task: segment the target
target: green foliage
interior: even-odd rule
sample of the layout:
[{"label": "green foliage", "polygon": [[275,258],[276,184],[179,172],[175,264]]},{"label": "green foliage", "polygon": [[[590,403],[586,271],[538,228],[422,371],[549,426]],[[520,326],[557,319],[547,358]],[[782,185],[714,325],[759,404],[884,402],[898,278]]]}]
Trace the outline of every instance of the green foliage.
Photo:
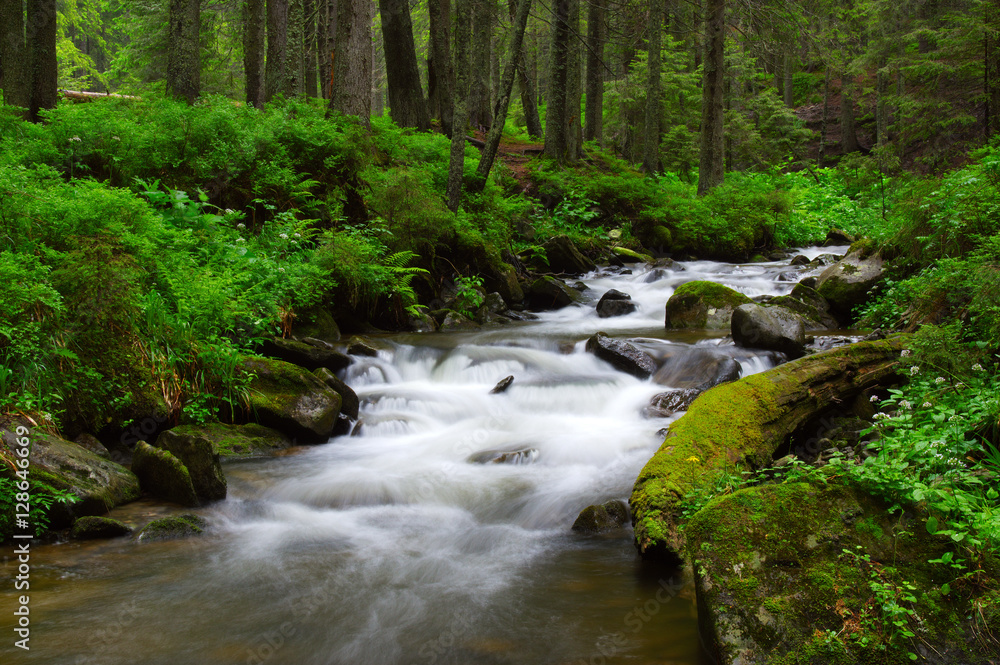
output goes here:
[{"label": "green foliage", "polygon": [[457,291],[455,297],[455,310],[469,318],[473,318],[476,310],[483,304],[485,297],[483,293],[484,283],[482,278],[478,276],[461,276],[456,279]]},{"label": "green foliage", "polygon": [[[22,512],[17,509],[17,504],[27,501],[29,508],[27,521],[33,526],[35,536],[41,536],[47,531],[50,523],[50,512],[53,506],[60,504],[72,505],[79,498],[70,491],[57,489],[41,481],[30,478],[26,481],[19,481],[18,479],[0,475],[0,541],[7,541],[15,532],[15,513]],[[21,489],[27,484],[26,492]]]},{"label": "green foliage", "polygon": [[891,652],[900,652],[910,660],[917,660],[917,654],[910,650],[910,641],[916,636],[914,631],[919,625],[920,618],[913,608],[917,601],[915,594],[917,587],[904,580],[897,581],[898,574],[894,570],[872,562],[869,554],[845,549],[842,555],[848,565],[859,567],[867,573],[868,588],[873,595],[872,601],[855,619],[859,621],[861,630],[854,632],[851,637],[862,648],[872,647]]}]

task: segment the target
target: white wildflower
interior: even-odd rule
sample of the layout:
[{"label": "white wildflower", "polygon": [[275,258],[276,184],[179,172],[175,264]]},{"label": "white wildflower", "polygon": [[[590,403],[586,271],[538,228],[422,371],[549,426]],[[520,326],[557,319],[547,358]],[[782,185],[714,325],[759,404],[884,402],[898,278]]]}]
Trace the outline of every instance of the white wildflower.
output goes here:
[{"label": "white wildflower", "polygon": [[120,137],[116,136],[111,136],[112,140],[119,141],[121,140]]},{"label": "white wildflower", "polygon": [[973,372],[974,371],[983,371],[983,366],[979,363],[975,363],[972,367]]},{"label": "white wildflower", "polygon": [[902,409],[908,410],[912,409],[912,404],[907,400],[901,400],[899,404]]},{"label": "white wildflower", "polygon": [[295,238],[300,238],[301,236],[301,234],[297,232],[293,234]]},{"label": "white wildflower", "polygon": [[246,241],[241,237],[236,240],[237,243],[243,243]]},{"label": "white wildflower", "polygon": [[935,383],[939,385],[945,382],[947,380],[943,377],[940,376],[935,379]]},{"label": "white wildflower", "polygon": [[224,214],[229,215],[233,214],[236,212],[235,210],[230,208],[226,208],[224,211]]},{"label": "white wildflower", "polygon": [[911,366],[909,371],[911,376],[916,375],[920,370],[919,366],[913,365],[915,366]]},{"label": "white wildflower", "polygon": [[75,136],[71,138],[68,140],[71,142],[82,142],[82,140],[79,136]]},{"label": "white wildflower", "polygon": [[923,409],[924,408],[930,408],[933,406],[930,402],[926,402],[926,401],[921,405]]},{"label": "white wildflower", "polygon": [[956,415],[951,416],[948,420],[950,422],[954,422],[961,421],[962,417],[961,416],[956,414]]},{"label": "white wildflower", "polygon": [[287,240],[289,236],[285,233],[282,233],[278,236],[283,240]]},{"label": "white wildflower", "polygon": [[891,418],[890,414],[879,412],[881,413],[876,413],[873,417],[874,420],[887,420]]},{"label": "white wildflower", "polygon": [[870,402],[874,403],[878,403],[880,400],[878,396],[876,395],[872,395],[870,398]]},{"label": "white wildflower", "polygon": [[243,230],[246,229],[246,225],[243,223],[241,222],[237,224],[237,229]]},{"label": "white wildflower", "polygon": [[912,352],[908,349],[904,349],[901,353],[901,357],[907,357],[911,356]]},{"label": "white wildflower", "polygon": [[279,266],[278,271],[283,273],[285,272],[285,268],[284,267],[280,267]]}]

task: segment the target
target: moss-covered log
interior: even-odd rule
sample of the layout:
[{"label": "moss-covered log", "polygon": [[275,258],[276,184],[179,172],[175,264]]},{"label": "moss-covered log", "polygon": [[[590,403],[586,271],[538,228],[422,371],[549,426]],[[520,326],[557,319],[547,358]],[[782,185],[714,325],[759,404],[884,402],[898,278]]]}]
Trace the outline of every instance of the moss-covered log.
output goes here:
[{"label": "moss-covered log", "polygon": [[803,358],[768,371],[713,388],[697,398],[684,416],[671,425],[662,446],[645,466],[637,478],[630,501],[637,545],[642,555],[651,558],[677,558],[684,548],[678,527],[678,501],[691,489],[710,480],[723,469],[758,468],[767,465],[778,448],[789,441],[791,435],[838,403],[852,399],[864,390],[887,382],[894,373],[906,338],[899,336],[885,340],[860,343]]}]

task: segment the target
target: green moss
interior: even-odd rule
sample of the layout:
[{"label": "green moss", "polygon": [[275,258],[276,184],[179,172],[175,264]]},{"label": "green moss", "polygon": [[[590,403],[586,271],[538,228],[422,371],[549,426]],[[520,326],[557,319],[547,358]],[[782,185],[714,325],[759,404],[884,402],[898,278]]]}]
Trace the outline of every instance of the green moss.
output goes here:
[{"label": "green moss", "polygon": [[231,425],[220,423],[208,423],[200,425],[183,425],[172,429],[176,434],[202,436],[210,440],[214,452],[225,457],[250,457],[267,454],[271,452],[289,447],[292,443],[288,438],[278,431],[253,423],[241,425]]},{"label": "green moss", "polygon": [[168,517],[155,520],[146,525],[139,533],[137,538],[141,542],[168,540],[202,534],[208,523],[198,515],[188,513],[181,515]]},{"label": "green moss", "polygon": [[724,285],[706,281],[691,281],[679,286],[666,304],[665,324],[669,328],[728,328],[732,310],[741,305],[753,302],[748,297]]}]

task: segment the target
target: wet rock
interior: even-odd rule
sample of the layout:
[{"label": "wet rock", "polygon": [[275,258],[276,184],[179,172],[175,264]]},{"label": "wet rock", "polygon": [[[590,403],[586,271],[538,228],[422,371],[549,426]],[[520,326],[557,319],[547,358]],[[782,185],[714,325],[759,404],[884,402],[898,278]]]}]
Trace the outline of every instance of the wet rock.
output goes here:
[{"label": "wet rock", "polygon": [[810,264],[810,259],[804,255],[796,255],[790,262],[790,266],[802,266]]},{"label": "wet rock", "polygon": [[692,281],[679,286],[666,304],[665,326],[669,329],[699,328],[704,329],[724,329],[729,327],[732,313],[736,307],[751,302],[748,297],[723,285],[706,281]]},{"label": "wet rock", "polygon": [[71,533],[71,537],[78,540],[95,539],[108,539],[127,535],[132,532],[132,528],[117,520],[105,517],[95,516],[86,516],[78,519],[74,522]]},{"label": "wet rock", "polygon": [[779,305],[794,312],[804,319],[807,329],[814,330],[826,330],[839,328],[839,324],[835,317],[830,313],[830,304],[813,289],[800,283],[793,288],[790,295],[772,298],[770,304]]},{"label": "wet rock", "polygon": [[330,371],[324,368],[320,368],[314,372],[314,375],[322,381],[325,385],[338,394],[341,398],[341,413],[352,419],[357,419],[359,415],[360,402],[358,397],[354,390]]},{"label": "wet rock", "polygon": [[309,337],[301,341],[289,339],[275,338],[265,341],[262,346],[262,350],[265,355],[306,368],[311,371],[323,367],[335,372],[345,368],[350,365],[352,361],[350,357],[336,350],[329,344],[322,340]]},{"label": "wet rock", "polygon": [[840,229],[831,229],[827,234],[824,244],[824,246],[837,246],[852,245],[855,241],[855,237],[852,235]]},{"label": "wet rock", "polygon": [[636,311],[636,304],[631,301],[631,296],[615,289],[611,289],[604,294],[599,301],[596,307],[596,312],[600,318],[606,318],[625,315]]},{"label": "wet rock", "polygon": [[810,276],[806,277],[799,281],[799,285],[800,285],[815,289],[815,287],[818,281],[818,276]]},{"label": "wet rock", "polygon": [[576,275],[583,274],[597,269],[596,264],[580,252],[567,235],[561,235],[551,238],[542,245],[548,262],[549,271]]},{"label": "wet rock", "polygon": [[652,265],[656,268],[664,268],[676,271],[684,271],[685,267],[674,260],[670,258],[662,258],[656,260]]},{"label": "wet rock", "polygon": [[702,392],[714,386],[739,379],[742,374],[742,367],[733,357],[713,350],[695,347],[690,347],[668,355],[652,379],[657,383],[679,389]]},{"label": "wet rock", "polygon": [[318,378],[299,366],[277,360],[258,358],[244,360],[242,368],[254,377],[249,385],[250,410],[247,416],[260,424],[280,431],[307,443],[325,441],[333,431],[342,403],[341,397]]},{"label": "wet rock", "polygon": [[661,280],[666,278],[669,274],[663,269],[658,268],[648,272],[642,280],[643,283],[653,283]]},{"label": "wet rock", "polygon": [[653,261],[653,257],[647,254],[642,254],[624,247],[617,246],[611,248],[612,253],[625,262],[632,263],[650,263]]},{"label": "wet rock", "polygon": [[776,281],[781,282],[793,282],[797,281],[799,274],[798,272],[789,271],[778,274]]},{"label": "wet rock", "polygon": [[834,254],[826,253],[818,256],[808,263],[809,267],[820,267],[832,265],[842,258]]},{"label": "wet rock", "polygon": [[[74,517],[103,514],[115,507],[137,499],[141,492],[138,478],[129,470],[76,444],[31,428],[30,438],[31,446],[29,456],[31,473],[56,489],[65,490],[75,495],[78,500],[71,505],[55,504],[50,510],[50,516],[53,527],[58,528],[69,525]],[[6,424],[0,433],[10,459],[15,459],[13,451],[18,448],[17,422]]]},{"label": "wet rock", "polygon": [[435,332],[438,328],[438,322],[428,313],[422,311],[417,314],[409,317],[409,328],[415,332]]},{"label": "wet rock", "polygon": [[254,423],[238,425],[219,423],[208,423],[196,425],[181,425],[170,430],[175,436],[200,437],[209,441],[215,454],[225,458],[244,458],[266,456],[293,446],[292,440],[279,431]]},{"label": "wet rock", "polygon": [[580,293],[560,280],[551,276],[542,276],[533,282],[528,288],[526,296],[529,306],[536,310],[553,310],[563,308],[580,300]]},{"label": "wet rock", "polygon": [[494,388],[490,392],[490,394],[499,394],[504,392],[510,387],[514,380],[514,377],[511,375],[506,377],[497,383]]},{"label": "wet rock", "polygon": [[201,516],[190,513],[153,520],[141,529],[137,537],[138,542],[149,542],[169,540],[183,538],[202,534],[207,527],[207,523]]},{"label": "wet rock", "polygon": [[520,465],[533,463],[537,458],[539,454],[538,450],[534,448],[525,448],[521,449],[505,451],[501,450],[489,450],[476,453],[470,456],[467,461],[471,463],[482,464],[505,464]]},{"label": "wet rock", "polygon": [[571,288],[572,288],[582,293],[590,290],[590,287],[582,281],[578,280],[570,284]]},{"label": "wet rock", "polygon": [[609,337],[604,332],[598,332],[588,339],[585,349],[620,370],[642,379],[648,378],[656,369],[656,365],[651,356],[627,342]]},{"label": "wet rock", "polygon": [[858,252],[850,254],[825,270],[818,279],[816,290],[830,303],[831,309],[838,318],[845,322],[852,320],[853,310],[867,300],[868,292],[882,280],[884,271],[883,259],[878,253],[865,258]]},{"label": "wet rock", "polygon": [[210,440],[196,431],[179,431],[175,429],[162,432],[156,439],[156,447],[170,452],[186,467],[198,499],[201,503],[225,499],[227,492],[227,483],[221,467],[220,457]]},{"label": "wet rock", "polygon": [[378,353],[376,349],[371,345],[369,341],[359,338],[353,338],[347,348],[347,355],[371,357],[377,357]]},{"label": "wet rock", "polygon": [[698,395],[704,391],[696,389],[675,389],[654,395],[648,404],[643,410],[643,416],[649,418],[664,418],[672,416],[677,412],[686,410]]},{"label": "wet rock", "polygon": [[339,327],[330,312],[325,309],[318,307],[307,311],[297,318],[293,328],[296,337],[300,339],[307,337],[317,339],[330,344],[340,341],[341,335]]},{"label": "wet rock", "polygon": [[110,459],[111,457],[109,450],[94,436],[88,433],[82,433],[74,439],[74,443],[91,452],[105,459]]},{"label": "wet rock", "polygon": [[158,498],[187,506],[199,506],[200,502],[196,493],[188,470],[177,457],[168,451],[151,446],[141,440],[136,444],[133,454],[132,470],[139,479],[142,489]]},{"label": "wet rock", "polygon": [[625,502],[620,500],[612,500],[600,505],[591,505],[584,509],[579,515],[572,526],[573,531],[585,533],[600,533],[617,529],[624,527],[629,521],[629,513]]},{"label": "wet rock", "polygon": [[773,350],[785,353],[791,358],[801,357],[805,351],[805,330],[801,318],[791,311],[779,306],[764,307],[754,304],[739,306],[733,313],[731,327],[733,338],[737,345],[748,348]]},{"label": "wet rock", "polygon": [[440,329],[443,332],[455,331],[476,330],[482,327],[477,323],[463,314],[453,311],[449,311],[441,324]]},{"label": "wet rock", "polygon": [[480,309],[493,314],[504,314],[508,309],[507,305],[502,296],[498,292],[487,293],[482,304]]}]

